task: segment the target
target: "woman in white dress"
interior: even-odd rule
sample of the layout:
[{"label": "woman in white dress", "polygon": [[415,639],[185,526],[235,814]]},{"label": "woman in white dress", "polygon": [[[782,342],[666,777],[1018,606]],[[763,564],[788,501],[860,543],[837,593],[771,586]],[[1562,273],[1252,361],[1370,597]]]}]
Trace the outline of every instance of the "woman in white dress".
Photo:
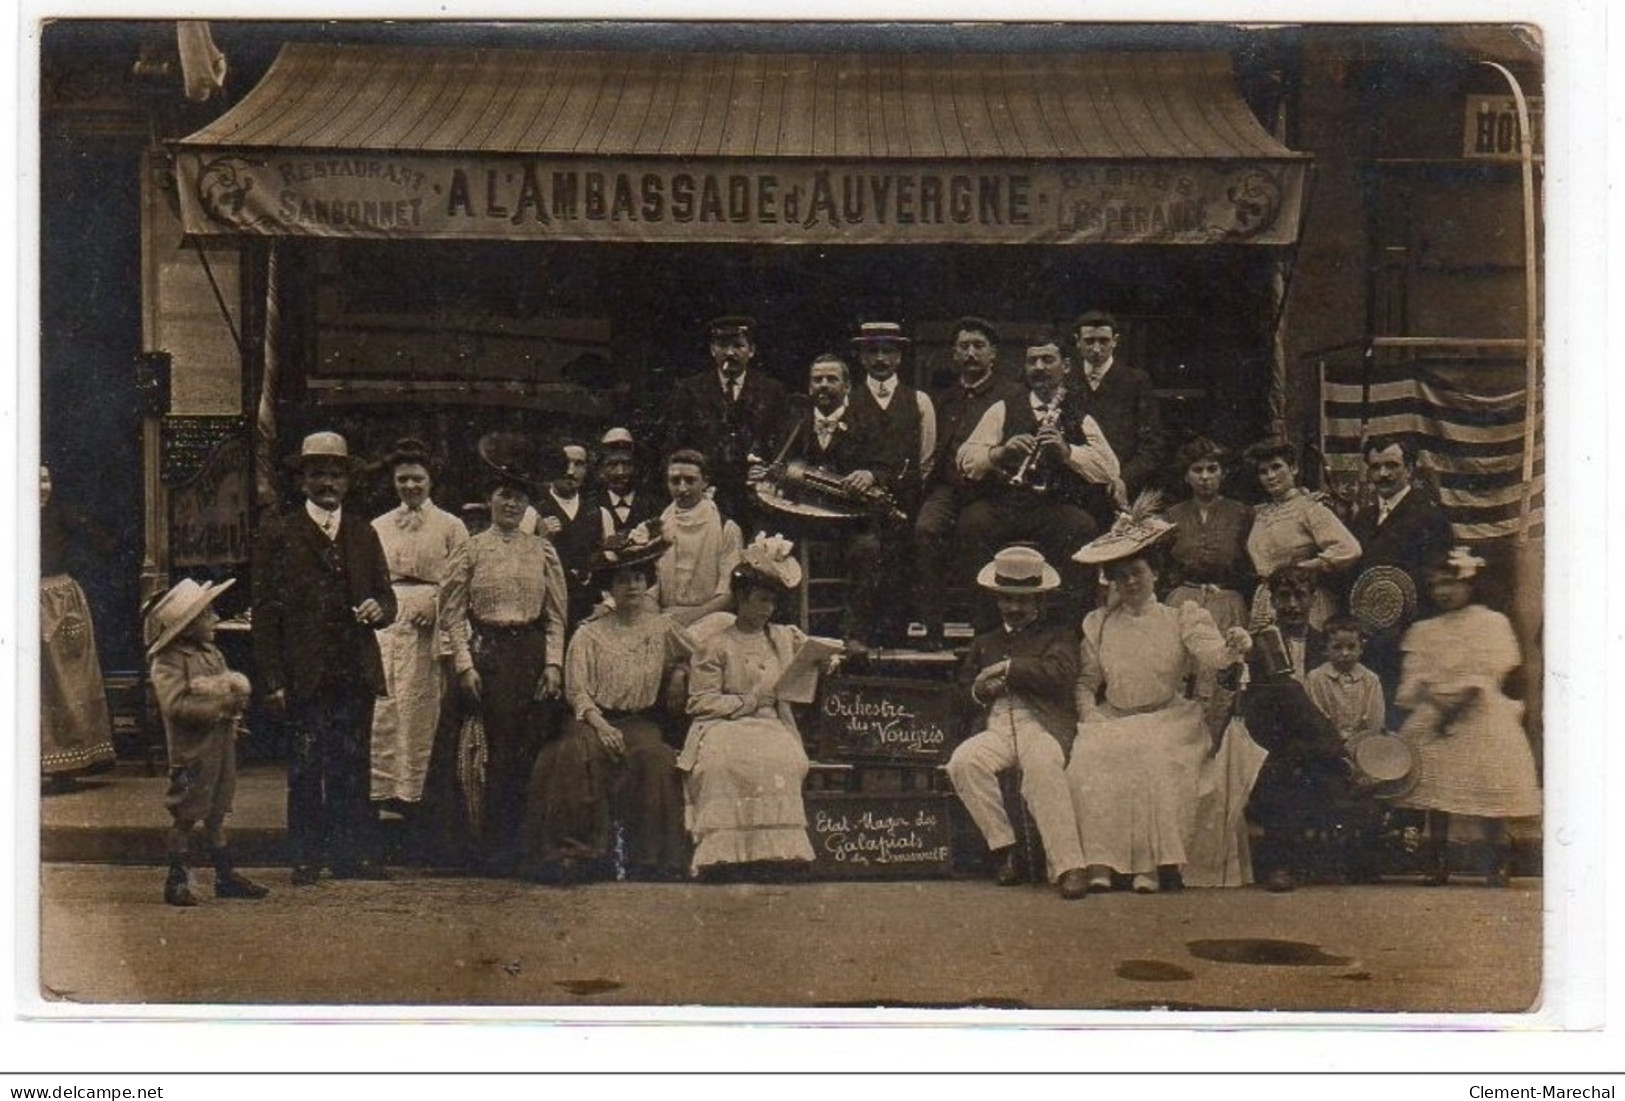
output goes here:
[{"label": "woman in white dress", "polygon": [[449,678],[453,648],[449,625],[460,622],[465,609],[447,609],[445,583],[449,565],[469,538],[463,521],[437,507],[430,498],[433,482],[428,448],[419,440],[403,437],[383,460],[401,504],[372,521],[384,550],[399,610],[395,621],[376,633],[384,666],[387,694],[376,701],[373,720],[371,799],[408,812],[420,803]]},{"label": "woman in white dress", "polygon": [[1249,878],[1243,810],[1264,754],[1237,724],[1227,724],[1216,740],[1204,721],[1203,704],[1218,670],[1244,656],[1252,644],[1245,628],[1233,627],[1221,635],[1211,615],[1191,601],[1176,609],[1158,602],[1154,591],[1161,557],[1156,545],[1172,532],[1173,524],[1148,514],[1155,503],[1141,499],[1134,511],[1074,556],[1081,562],[1103,566],[1112,589],[1106,606],[1090,612],[1083,622],[1077,701],[1079,722],[1068,768],[1091,890],[1109,890],[1113,874],[1129,877],[1136,893],[1155,893],[1164,879],[1192,886],[1242,886]]},{"label": "woman in white dress", "polygon": [[677,765],[685,774],[686,825],[696,845],[691,864],[694,874],[715,878],[729,866],[754,866],[761,871],[807,866],[815,857],[807,831],[802,787],[810,765],[789,704],[776,698],[775,685],[806,637],[798,628],[769,622],[780,598],[801,584],[801,570],[785,539],[759,537],[741,556],[729,583],[738,610],[734,623],[706,639],[692,664],[688,710],[694,719]]}]

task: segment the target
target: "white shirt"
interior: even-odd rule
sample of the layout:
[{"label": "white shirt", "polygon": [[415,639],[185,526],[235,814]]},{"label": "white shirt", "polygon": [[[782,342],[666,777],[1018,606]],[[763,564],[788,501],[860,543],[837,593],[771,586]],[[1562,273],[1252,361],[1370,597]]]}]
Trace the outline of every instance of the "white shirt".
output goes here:
[{"label": "white shirt", "polygon": [[827,416],[815,408],[813,410],[813,423],[816,440],[821,448],[827,448],[839,430],[848,407],[844,401],[836,410]]},{"label": "white shirt", "polygon": [[726,398],[729,394],[730,381],[735,385],[732,397],[736,399],[741,395],[747,371],[741,371],[737,377],[731,380],[725,373],[719,370],[717,374],[721,391]]},{"label": "white shirt", "polygon": [[306,503],[306,511],[310,517],[331,541],[336,539],[338,529],[342,519],[342,506],[330,512],[321,508],[307,498]]},{"label": "white shirt", "polygon": [[[982,481],[997,469],[991,457],[992,449],[1005,441],[1006,403],[1002,400],[990,406],[956,456],[958,467],[968,480]],[[1122,473],[1119,461],[1093,417],[1085,414],[1080,425],[1086,442],[1068,446],[1067,467],[1087,482],[1106,484],[1118,479]]]}]

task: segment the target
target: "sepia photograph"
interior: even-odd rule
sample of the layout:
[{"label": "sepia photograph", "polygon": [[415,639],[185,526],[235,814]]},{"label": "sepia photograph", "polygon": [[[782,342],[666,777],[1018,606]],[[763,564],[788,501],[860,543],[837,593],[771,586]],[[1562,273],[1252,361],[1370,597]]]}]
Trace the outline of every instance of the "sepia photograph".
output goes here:
[{"label": "sepia photograph", "polygon": [[19,497],[16,539],[38,541],[37,714],[16,717],[38,865],[17,870],[38,911],[30,1011],[46,1018],[386,1012],[678,1021],[693,1011],[897,1014],[892,1021],[1269,1023],[1269,1013],[1512,1029],[1552,1011],[1551,797],[1576,730],[1547,720],[1547,32],[1527,22],[947,22],[275,19],[47,16],[34,29],[37,216],[37,504]]}]

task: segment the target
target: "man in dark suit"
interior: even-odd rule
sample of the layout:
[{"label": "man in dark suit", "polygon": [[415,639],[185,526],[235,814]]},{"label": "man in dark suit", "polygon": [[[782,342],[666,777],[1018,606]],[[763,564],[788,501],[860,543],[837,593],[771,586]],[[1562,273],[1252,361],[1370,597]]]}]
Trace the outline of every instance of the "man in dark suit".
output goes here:
[{"label": "man in dark suit", "polygon": [[1376,566],[1401,568],[1411,578],[1413,600],[1392,624],[1379,627],[1372,624],[1362,660],[1382,681],[1391,726],[1396,729],[1401,716],[1394,704],[1402,663],[1400,640],[1419,613],[1420,594],[1426,593],[1426,564],[1447,552],[1453,542],[1450,524],[1442,508],[1414,483],[1415,453],[1411,443],[1398,436],[1375,436],[1366,441],[1363,452],[1367,478],[1374,491],[1373,501],[1353,517],[1347,526],[1363,549],[1358,568],[1351,580],[1351,596],[1357,595],[1358,579]]},{"label": "man in dark suit", "polygon": [[945,768],[956,791],[993,853],[996,883],[1006,887],[1024,882],[1029,870],[1021,867],[1019,851],[997,779],[1001,771],[1018,770],[1021,794],[1041,838],[1048,866],[1046,878],[1056,884],[1063,899],[1083,899],[1087,890],[1083,853],[1065,763],[1076,731],[1075,688],[1078,675],[1079,638],[1075,627],[1043,621],[1045,594],[1061,586],[1060,576],[1033,547],[1013,546],[1000,550],[976,578],[997,600],[1002,624],[974,638],[959,677],[963,705],[975,714],[974,734],[956,748]]},{"label": "man in dark suit", "polygon": [[785,415],[787,396],[784,386],[752,365],[756,354],[755,321],[744,317],[721,317],[709,322],[709,350],[715,369],[679,381],[672,394],[668,412],[667,453],[688,447],[697,450],[707,457],[716,503],[724,516],[737,522],[747,531],[754,510],[746,489],[747,472],[753,458],[764,460]]},{"label": "man in dark suit", "polygon": [[540,494],[535,505],[539,518],[538,531],[552,542],[566,573],[568,597],[568,626],[571,631],[590,613],[598,597],[591,580],[593,561],[602,542],[602,520],[595,495],[583,491],[588,469],[587,447],[577,441],[566,441],[554,449],[552,479],[546,491]]},{"label": "man in dark suit", "polygon": [[1120,508],[1142,489],[1154,484],[1164,461],[1164,438],[1158,401],[1147,373],[1115,361],[1115,351],[1121,330],[1112,314],[1093,309],[1081,315],[1072,325],[1073,354],[1080,368],[1076,395],[1082,412],[1093,417],[1122,465],[1121,484],[1115,490]]},{"label": "man in dark suit", "polygon": [[384,691],[384,673],[374,630],[393,622],[397,608],[384,553],[371,523],[342,509],[357,462],[338,433],[318,432],[306,437],[294,463],[306,503],[265,523],[256,542],[253,566],[253,640],[257,673],[269,712],[287,720],[292,742],[288,766],[288,832],[294,858],[293,885],[314,884],[324,862],[338,878],[385,878],[375,861],[370,785],[370,737],[374,699]]},{"label": "man in dark suit", "polygon": [[623,427],[613,427],[605,432],[600,442],[601,454],[598,470],[598,500],[603,540],[662,514],[666,502],[643,485],[637,474],[636,444],[630,431]]}]

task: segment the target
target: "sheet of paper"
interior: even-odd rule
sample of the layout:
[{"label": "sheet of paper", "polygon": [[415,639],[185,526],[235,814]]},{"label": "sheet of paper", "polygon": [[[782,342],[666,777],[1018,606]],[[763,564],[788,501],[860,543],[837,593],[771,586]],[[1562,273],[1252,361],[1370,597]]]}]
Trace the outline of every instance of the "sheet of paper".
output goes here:
[{"label": "sheet of paper", "polygon": [[812,703],[816,692],[820,667],[825,660],[834,655],[843,652],[844,646],[839,640],[810,636],[797,651],[790,664],[782,673],[775,686],[775,694],[779,699],[793,703]]}]

